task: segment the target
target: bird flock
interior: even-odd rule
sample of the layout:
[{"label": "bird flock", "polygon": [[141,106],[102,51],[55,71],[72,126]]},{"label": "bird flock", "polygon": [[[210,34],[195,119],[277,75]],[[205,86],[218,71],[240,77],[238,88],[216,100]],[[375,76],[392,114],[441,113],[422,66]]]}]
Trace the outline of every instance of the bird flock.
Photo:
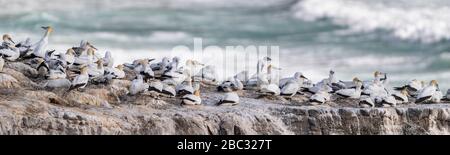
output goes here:
[{"label": "bird flock", "polygon": [[449,90],[444,98],[436,80],[432,80],[428,84],[423,81],[414,79],[404,86],[394,87],[389,87],[389,80],[387,74],[375,70],[373,79],[363,81],[356,77],[349,81],[336,80],[334,70],[330,71],[328,77],[314,84],[300,72],[294,72],[293,76],[280,79],[274,78],[273,70],[282,70],[273,65],[271,57],[265,57],[259,60],[257,66],[255,75],[249,76],[249,71],[243,71],[219,83],[214,66],[202,64],[198,61],[190,59],[182,63],[179,57],[169,58],[165,57],[158,61],[153,58],[145,58],[134,60],[133,62],[121,64],[114,66],[114,59],[110,51],[106,51],[103,57],[97,54],[98,49],[88,41],[81,41],[80,46],[68,48],[66,52],[57,52],[53,50],[48,50],[48,40],[53,30],[50,26],[42,27],[45,31],[44,36],[34,44],[29,38],[16,44],[10,34],[4,34],[2,43],[0,47],[0,73],[4,72],[3,68],[6,63],[20,61],[37,70],[40,78],[47,80],[43,87],[50,88],[67,88],[65,94],[74,91],[83,91],[87,85],[95,85],[108,84],[115,79],[128,79],[132,81],[127,95],[133,96],[148,92],[157,96],[162,96],[172,98],[178,98],[183,106],[197,106],[203,104],[200,92],[202,86],[209,85],[216,87],[218,92],[223,92],[222,98],[216,104],[222,106],[226,105],[231,106],[239,104],[239,92],[245,90],[252,90],[261,96],[269,96],[282,97],[286,99],[291,99],[297,96],[307,97],[310,104],[317,105],[341,99],[348,99],[357,100],[360,107],[392,107],[399,104],[414,103],[438,103],[449,98]]}]

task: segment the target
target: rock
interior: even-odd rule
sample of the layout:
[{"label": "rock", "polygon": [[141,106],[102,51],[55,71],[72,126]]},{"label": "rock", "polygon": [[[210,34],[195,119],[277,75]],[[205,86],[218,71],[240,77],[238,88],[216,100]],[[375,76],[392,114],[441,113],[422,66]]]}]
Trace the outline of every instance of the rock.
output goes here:
[{"label": "rock", "polygon": [[0,73],[0,88],[19,88],[21,87],[17,79],[7,74]]}]

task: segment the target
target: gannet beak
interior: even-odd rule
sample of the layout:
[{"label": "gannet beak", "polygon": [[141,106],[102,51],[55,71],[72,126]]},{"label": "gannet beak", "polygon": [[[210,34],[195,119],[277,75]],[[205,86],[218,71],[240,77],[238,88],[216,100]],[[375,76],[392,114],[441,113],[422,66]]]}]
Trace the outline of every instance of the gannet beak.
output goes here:
[{"label": "gannet beak", "polygon": [[156,59],[153,58],[151,59],[149,59],[148,62],[154,61]]},{"label": "gannet beak", "polygon": [[13,44],[17,44],[10,38],[7,39],[12,42]]},{"label": "gannet beak", "polygon": [[302,75],[300,77],[305,79],[309,80],[309,79]]}]

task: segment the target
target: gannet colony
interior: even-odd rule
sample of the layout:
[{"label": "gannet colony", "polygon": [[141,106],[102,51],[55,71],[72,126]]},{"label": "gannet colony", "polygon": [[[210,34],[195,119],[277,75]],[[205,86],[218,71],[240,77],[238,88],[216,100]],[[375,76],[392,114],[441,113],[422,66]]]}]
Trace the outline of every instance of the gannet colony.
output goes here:
[{"label": "gannet colony", "polygon": [[[97,54],[98,49],[89,41],[81,41],[79,46],[68,48],[66,52],[51,50],[49,39],[54,28],[47,26],[43,37],[35,43],[29,39],[19,42],[9,34],[4,34],[0,50],[0,107],[0,115],[12,117],[9,121],[26,121],[13,119],[14,115],[3,109],[14,107],[19,101],[25,108],[25,115],[32,115],[41,108],[35,106],[45,103],[44,109],[58,109],[56,113],[49,112],[45,115],[76,121],[80,125],[89,121],[89,113],[97,117],[114,110],[120,111],[111,115],[123,115],[123,108],[130,108],[144,117],[152,117],[154,110],[158,110],[160,116],[166,105],[173,107],[168,109],[174,117],[183,112],[196,111],[198,115],[188,116],[206,124],[207,133],[187,130],[183,134],[312,134],[308,131],[291,129],[294,122],[282,118],[271,118],[269,110],[279,107],[306,108],[306,112],[312,109],[330,110],[330,108],[350,108],[357,116],[363,115],[363,111],[379,110],[393,111],[400,116],[399,108],[419,108],[432,104],[445,109],[444,126],[448,126],[448,106],[444,103],[450,99],[448,90],[444,96],[436,80],[424,81],[413,79],[402,86],[390,87],[388,73],[374,71],[373,79],[360,79],[356,77],[351,80],[339,80],[335,78],[335,72],[331,69],[329,76],[315,83],[300,72],[293,73],[292,77],[276,79],[271,75],[274,69],[279,69],[271,63],[271,57],[265,57],[258,61],[257,70],[254,74],[244,71],[223,81],[218,81],[216,72],[213,66],[191,59],[181,63],[179,57],[165,57],[161,60],[145,58],[122,64],[114,64],[114,54],[107,51],[103,57]],[[231,112],[247,118],[254,113],[277,125],[269,131],[259,130],[257,126],[264,126],[264,124],[255,124],[248,130],[236,126],[223,127],[223,118]],[[51,130],[41,124],[34,128],[44,128],[31,133],[31,129],[20,129],[0,120],[2,134],[52,134]],[[162,129],[148,134],[178,134],[177,128],[180,123],[172,120],[172,125],[175,129]],[[208,113],[218,114],[216,122],[220,127],[216,131],[206,123],[209,118]],[[141,133],[137,131],[126,132],[112,129],[111,125],[103,122],[100,126],[109,127],[103,134]],[[66,131],[62,134],[101,134],[85,129],[89,131]],[[335,132],[342,134],[376,134],[378,133],[359,131]],[[245,124],[254,121],[262,121],[255,116],[256,120],[248,118],[238,124]],[[403,127],[397,131],[384,131],[388,133],[405,133]],[[334,113],[332,109],[329,115],[340,114],[341,109]],[[448,133],[448,128],[435,134]],[[280,112],[275,115],[293,115]],[[195,122],[184,122],[185,126]],[[103,107],[90,109],[89,106]],[[44,117],[39,113],[36,118]],[[148,105],[140,109],[139,105]],[[14,96],[21,99],[15,101]],[[53,134],[61,134],[55,130]],[[146,128],[156,128],[154,125]],[[226,133],[230,129],[233,133]],[[321,134],[328,134],[322,130]],[[444,112],[439,112],[439,117]],[[321,122],[326,126],[327,122]]]}]

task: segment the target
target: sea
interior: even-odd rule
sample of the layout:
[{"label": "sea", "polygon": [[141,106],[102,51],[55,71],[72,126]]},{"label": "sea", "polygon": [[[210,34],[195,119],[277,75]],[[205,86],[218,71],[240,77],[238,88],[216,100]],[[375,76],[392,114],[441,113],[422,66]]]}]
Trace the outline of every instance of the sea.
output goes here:
[{"label": "sea", "polygon": [[[210,46],[218,47],[203,51],[203,57],[198,58],[203,64],[216,66],[219,78],[224,79],[240,71],[244,62],[251,65],[249,70],[254,73],[256,62],[263,54],[242,60],[240,50],[223,51],[226,46],[258,47],[263,46],[271,47],[276,46],[279,53],[275,56],[276,64],[281,70],[275,71],[282,77],[292,76],[296,72],[301,72],[310,79],[317,82],[328,76],[328,70],[334,70],[337,79],[348,81],[355,77],[369,81],[373,76],[373,72],[377,70],[387,73],[391,85],[401,85],[413,79],[428,81],[434,79],[439,81],[441,89],[450,88],[450,1],[445,0],[236,0],[65,0],[0,0],[0,33],[10,33],[16,42],[24,40],[28,37],[37,42],[45,32],[39,27],[50,25],[55,29],[50,37],[48,49],[53,49],[64,53],[68,48],[79,45],[81,40],[87,40],[99,49],[99,55],[107,51],[111,51],[116,60],[116,64],[128,62],[140,58],[157,58],[177,56],[187,59],[194,48],[194,38],[201,39],[203,48]],[[174,52],[174,47],[186,46],[192,51]]]}]

